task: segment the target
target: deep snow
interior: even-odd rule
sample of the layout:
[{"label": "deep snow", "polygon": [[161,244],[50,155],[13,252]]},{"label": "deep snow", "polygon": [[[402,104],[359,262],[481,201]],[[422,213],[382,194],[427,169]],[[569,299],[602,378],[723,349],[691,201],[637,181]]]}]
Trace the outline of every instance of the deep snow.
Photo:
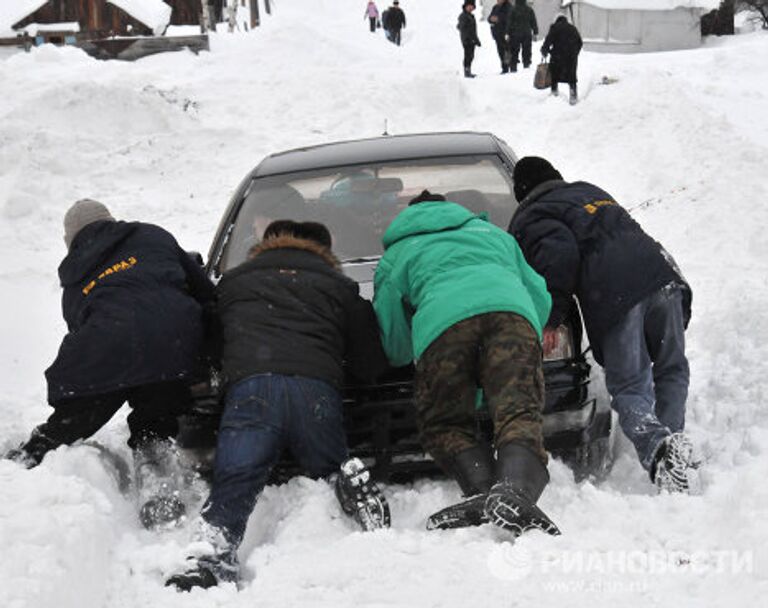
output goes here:
[{"label": "deep snow", "polygon": [[[102,200],[121,218],[155,222],[171,230],[185,248],[206,251],[227,199],[243,175],[269,152],[324,141],[380,135],[386,118],[391,133],[463,129],[490,130],[503,138],[519,153],[548,156],[567,178],[593,181],[613,194],[676,256],[694,290],[694,316],[688,332],[692,378],[688,421],[707,458],[703,497],[655,496],[625,440],[617,441],[617,461],[607,483],[575,485],[563,464],[551,463],[552,481],[541,503],[565,533],[560,539],[531,534],[512,546],[490,528],[431,534],[423,530],[425,516],[459,496],[449,481],[385,488],[393,508],[392,530],[364,535],[340,515],[328,486],[302,478],[266,492],[256,508],[241,556],[249,571],[242,591],[229,587],[186,595],[163,589],[162,581],[182,560],[187,530],[157,536],[140,529],[132,509],[91,447],[61,448],[32,472],[0,460],[0,606],[9,608],[183,606],[430,606],[595,605],[759,606],[768,592],[768,414],[765,407],[768,328],[764,307],[768,290],[768,198],[767,33],[710,40],[698,50],[637,56],[582,54],[580,68],[581,103],[575,107],[532,88],[530,71],[501,77],[487,23],[481,23],[475,82],[459,78],[461,51],[455,27],[459,4],[437,0],[402,0],[409,20],[401,49],[368,32],[361,0],[281,0],[255,33],[213,36],[211,53],[157,55],[134,63],[97,62],[76,49],[46,47],[0,59],[0,313],[0,452],[16,444],[47,415],[43,370],[52,361],[64,332],[55,270],[64,253],[61,218],[71,201],[87,196]],[[123,413],[95,438],[125,454]],[[603,75],[619,79],[614,85],[598,85]]]}]

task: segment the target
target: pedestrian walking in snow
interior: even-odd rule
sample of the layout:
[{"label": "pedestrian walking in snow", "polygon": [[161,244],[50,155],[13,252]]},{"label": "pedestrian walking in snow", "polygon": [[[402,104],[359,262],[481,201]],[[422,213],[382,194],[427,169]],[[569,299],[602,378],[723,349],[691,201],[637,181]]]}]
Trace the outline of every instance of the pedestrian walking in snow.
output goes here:
[{"label": "pedestrian walking in snow", "polygon": [[530,264],[545,277],[554,304],[544,331],[544,352],[577,297],[595,359],[604,368],[607,388],[624,433],[634,445],[641,463],[660,489],[672,491],[696,491],[698,458],[690,440],[683,434],[690,370],[685,354],[684,330],[691,315],[691,291],[671,256],[659,243],[652,239],[608,193],[587,182],[568,183],[547,160],[536,157],[524,157],[514,168],[514,190],[520,204],[510,223],[509,232],[517,238]]},{"label": "pedestrian walking in snow", "polygon": [[526,4],[526,0],[515,0],[514,6],[509,10],[506,29],[509,40],[509,46],[511,55],[510,64],[510,72],[516,72],[521,52],[522,56],[523,67],[527,68],[531,66],[532,42],[538,35],[538,26],[534,10]]},{"label": "pedestrian walking in snow", "polygon": [[354,517],[365,530],[389,526],[389,508],[360,459],[348,459],[342,412],[343,361],[348,362],[350,371],[360,379],[371,380],[386,364],[371,303],[359,296],[359,286],[340,271],[340,263],[331,252],[331,236],[323,224],[277,220],[266,229],[262,242],[253,249],[249,260],[225,274],[217,287],[220,323],[222,332],[221,365],[226,384],[225,407],[220,425],[212,490],[202,510],[192,546],[197,548],[185,572],[172,576],[167,584],[182,590],[238,580],[239,570],[236,554],[255,503],[284,449],[288,449],[301,468],[312,477],[335,475],[335,491],[344,512]]},{"label": "pedestrian walking in snow", "polygon": [[45,372],[48,386],[48,401],[54,410],[47,421],[35,428],[29,439],[9,456],[29,467],[37,466],[49,451],[94,435],[127,401],[130,406],[128,444],[134,452],[139,487],[150,479],[142,479],[167,468],[171,442],[178,430],[177,417],[188,411],[191,400],[186,380],[201,369],[204,334],[204,308],[212,306],[214,290],[200,266],[181,248],[170,234],[158,226],[144,223],[116,221],[103,203],[85,199],[73,204],[64,217],[65,241],[68,251],[58,270],[63,291],[62,306],[68,329],[55,361]]},{"label": "pedestrian walking in snow", "polygon": [[541,52],[544,57],[550,54],[551,95],[558,95],[558,83],[563,82],[569,84],[570,92],[569,100],[572,106],[578,102],[577,79],[577,72],[578,56],[582,47],[582,39],[576,27],[569,23],[564,15],[560,15],[551,26],[542,46]]},{"label": "pedestrian walking in snow", "polygon": [[401,43],[401,30],[406,27],[406,19],[404,11],[399,6],[399,0],[394,0],[391,6],[385,12],[385,16],[383,24],[388,40],[399,46]]},{"label": "pedestrian walking in snow", "polygon": [[377,7],[374,1],[370,0],[367,5],[364,15],[364,20],[366,17],[369,21],[370,29],[371,34],[375,32],[379,23],[379,12]]},{"label": "pedestrian walking in snow", "polygon": [[511,6],[508,0],[497,0],[497,4],[493,7],[487,21],[491,24],[491,32],[497,47],[497,51],[501,64],[501,73],[504,74],[509,71],[510,53],[507,31],[507,27],[508,17]]},{"label": "pedestrian walking in snow", "polygon": [[[425,191],[394,219],[383,236],[384,254],[376,270],[374,306],[378,317],[384,347],[391,363],[397,367],[416,361],[414,396],[421,443],[444,471],[455,478],[468,500],[436,513],[428,519],[428,529],[478,525],[489,521],[517,533],[536,527],[555,534],[558,528],[535,505],[549,480],[542,436],[542,409],[545,401],[540,331],[549,314],[551,300],[543,279],[529,267],[513,237],[461,206]],[[477,438],[475,411],[478,388],[484,392],[494,423],[494,446]]]},{"label": "pedestrian walking in snow", "polygon": [[458,18],[457,28],[460,34],[460,38],[464,52],[463,65],[464,75],[467,79],[476,77],[471,71],[471,65],[474,58],[475,48],[481,46],[477,33],[476,21],[473,12],[475,9],[474,1],[467,0],[462,6],[462,11]]}]

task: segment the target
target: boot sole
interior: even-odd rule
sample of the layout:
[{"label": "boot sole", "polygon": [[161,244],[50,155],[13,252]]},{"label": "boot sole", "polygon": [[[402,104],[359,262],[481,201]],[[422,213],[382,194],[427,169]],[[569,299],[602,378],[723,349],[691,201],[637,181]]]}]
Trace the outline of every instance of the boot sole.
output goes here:
[{"label": "boot sole", "polygon": [[485,513],[491,523],[518,536],[528,531],[536,529],[553,536],[557,536],[561,534],[559,529],[540,508],[532,504],[522,504],[506,494],[495,493],[491,492],[486,500]]}]

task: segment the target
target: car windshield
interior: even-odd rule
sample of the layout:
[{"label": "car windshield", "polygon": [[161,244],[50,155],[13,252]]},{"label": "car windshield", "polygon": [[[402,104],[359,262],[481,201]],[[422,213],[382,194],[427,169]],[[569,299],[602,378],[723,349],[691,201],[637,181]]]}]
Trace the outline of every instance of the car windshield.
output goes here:
[{"label": "car windshield", "polygon": [[340,167],[255,178],[246,193],[218,266],[218,271],[223,272],[243,262],[270,222],[277,219],[324,222],[332,233],[334,253],[343,261],[380,256],[382,252],[382,235],[396,215],[407,206],[409,201],[425,190],[444,195],[446,199],[463,205],[475,213],[487,213],[491,222],[505,229],[517,204],[513,194],[511,177],[496,155],[478,155],[457,157],[424,159]]}]

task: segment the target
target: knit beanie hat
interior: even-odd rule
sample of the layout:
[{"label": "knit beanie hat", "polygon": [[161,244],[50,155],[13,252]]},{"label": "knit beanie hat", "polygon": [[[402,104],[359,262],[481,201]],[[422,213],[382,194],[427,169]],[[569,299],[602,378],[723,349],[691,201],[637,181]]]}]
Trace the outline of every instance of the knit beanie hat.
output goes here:
[{"label": "knit beanie hat", "polygon": [[98,221],[116,221],[104,204],[90,199],[81,199],[72,205],[72,206],[66,213],[64,219],[64,240],[69,250],[75,237],[85,226]]},{"label": "knit beanie hat", "polygon": [[562,180],[562,175],[546,160],[542,158],[533,156],[521,158],[514,167],[513,177],[514,181],[514,193],[518,201],[522,201],[534,188],[545,181],[554,180]]}]

